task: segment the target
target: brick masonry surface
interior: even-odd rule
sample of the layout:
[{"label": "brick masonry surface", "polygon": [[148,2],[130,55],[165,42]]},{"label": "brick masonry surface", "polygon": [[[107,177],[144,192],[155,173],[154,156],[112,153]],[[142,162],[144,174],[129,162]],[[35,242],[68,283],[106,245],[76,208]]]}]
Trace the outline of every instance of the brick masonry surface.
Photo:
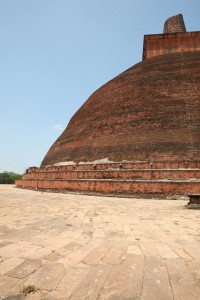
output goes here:
[{"label": "brick masonry surface", "polygon": [[163,195],[174,195],[179,194],[184,195],[200,193],[200,162],[194,161],[192,162],[159,162],[149,163],[145,162],[116,164],[83,164],[71,166],[53,166],[38,168],[30,168],[26,174],[24,174],[22,179],[15,181],[17,185],[25,188],[50,190],[59,191],[73,191],[86,192],[121,195],[133,195],[140,194],[152,197],[156,194],[161,197]]},{"label": "brick masonry surface", "polygon": [[74,115],[66,129],[52,146],[42,162],[42,166],[50,165],[62,161],[84,162],[107,158],[112,161],[118,161],[127,160],[134,161],[138,160],[143,161],[187,161],[200,160],[200,107],[199,103],[200,87],[200,51],[169,54],[148,59],[132,67],[103,86],[92,95]]},{"label": "brick masonry surface", "polygon": [[174,53],[200,51],[200,32],[190,32],[186,33],[175,33],[167,34],[145,35],[144,37],[143,58],[143,60],[153,57],[161,55],[165,55],[170,53]]}]

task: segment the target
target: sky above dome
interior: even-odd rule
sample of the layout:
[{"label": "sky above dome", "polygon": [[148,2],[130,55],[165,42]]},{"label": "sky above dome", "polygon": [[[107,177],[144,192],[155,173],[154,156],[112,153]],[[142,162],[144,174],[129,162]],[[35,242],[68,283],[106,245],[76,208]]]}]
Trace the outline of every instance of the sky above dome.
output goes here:
[{"label": "sky above dome", "polygon": [[163,32],[164,21],[171,16],[182,13],[184,17],[187,31],[200,31],[200,20],[199,16],[200,6],[199,0],[109,0],[0,0],[0,123],[0,171],[11,171],[22,173],[30,166],[39,166],[43,158],[50,147],[66,127],[70,119],[77,110],[96,89],[117,75],[138,62],[142,59],[143,38],[144,34],[155,34]]}]

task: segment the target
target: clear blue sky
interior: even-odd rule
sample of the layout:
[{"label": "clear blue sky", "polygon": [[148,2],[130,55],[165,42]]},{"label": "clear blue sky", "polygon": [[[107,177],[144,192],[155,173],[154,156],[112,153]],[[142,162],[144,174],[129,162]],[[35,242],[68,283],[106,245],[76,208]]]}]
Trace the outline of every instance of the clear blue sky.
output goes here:
[{"label": "clear blue sky", "polygon": [[78,0],[0,0],[0,171],[12,171],[23,173],[28,166],[39,166],[44,156],[52,144],[65,128],[72,116],[94,91],[109,80],[141,60],[144,34],[162,33],[164,21],[170,16],[180,13],[184,15],[187,31],[200,31],[200,0]]}]

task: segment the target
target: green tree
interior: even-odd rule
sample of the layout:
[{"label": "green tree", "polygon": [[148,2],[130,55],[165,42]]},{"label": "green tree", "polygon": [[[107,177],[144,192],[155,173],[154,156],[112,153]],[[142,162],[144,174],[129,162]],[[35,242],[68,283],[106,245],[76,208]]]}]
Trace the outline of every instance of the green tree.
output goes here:
[{"label": "green tree", "polygon": [[14,173],[15,172],[8,172],[4,171],[6,172],[0,173],[0,184],[12,184],[16,181],[14,180],[21,179],[22,175]]}]

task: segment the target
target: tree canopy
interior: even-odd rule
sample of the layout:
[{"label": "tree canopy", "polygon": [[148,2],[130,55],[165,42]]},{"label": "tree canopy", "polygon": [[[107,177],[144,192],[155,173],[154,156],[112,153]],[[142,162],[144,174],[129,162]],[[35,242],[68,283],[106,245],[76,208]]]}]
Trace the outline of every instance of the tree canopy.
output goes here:
[{"label": "tree canopy", "polygon": [[6,172],[0,173],[0,184],[12,184],[16,181],[14,180],[20,179],[22,175],[14,173],[15,172],[8,172],[4,171]]}]

